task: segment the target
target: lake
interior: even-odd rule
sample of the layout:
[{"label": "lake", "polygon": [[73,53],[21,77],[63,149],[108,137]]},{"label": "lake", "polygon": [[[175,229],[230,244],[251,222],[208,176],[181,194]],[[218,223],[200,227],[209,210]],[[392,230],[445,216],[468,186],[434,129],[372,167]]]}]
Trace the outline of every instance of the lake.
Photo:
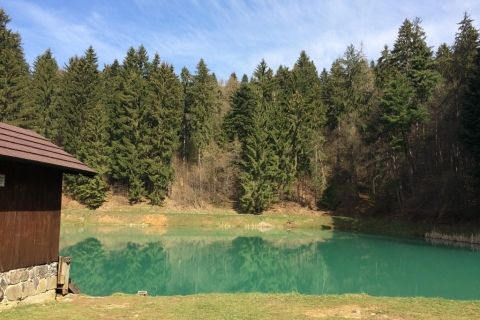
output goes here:
[{"label": "lake", "polygon": [[73,257],[71,276],[83,293],[95,296],[104,296],[119,292],[136,294],[140,290],[147,290],[149,295],[183,295],[201,293],[230,293],[247,292],[321,294],[364,293],[376,296],[408,296],[441,297],[453,299],[480,299],[480,252],[469,249],[462,249],[429,244],[419,239],[400,239],[333,231],[271,231],[267,232],[193,229],[159,230],[143,228],[63,227],[61,237],[61,255]]}]

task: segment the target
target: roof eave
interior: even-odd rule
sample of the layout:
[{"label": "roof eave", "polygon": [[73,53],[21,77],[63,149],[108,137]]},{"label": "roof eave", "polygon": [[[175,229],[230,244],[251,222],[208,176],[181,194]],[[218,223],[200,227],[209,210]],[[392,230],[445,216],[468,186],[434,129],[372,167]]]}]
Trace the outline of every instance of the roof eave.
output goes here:
[{"label": "roof eave", "polygon": [[0,155],[0,159],[5,159],[9,160],[23,163],[27,163],[36,165],[46,167],[58,169],[60,171],[65,174],[71,174],[76,175],[80,174],[89,177],[93,177],[98,174],[97,173],[96,171],[86,166],[85,165],[83,169],[79,168],[64,167],[64,166],[55,165],[43,162],[30,160],[22,158],[10,157],[2,155]]}]

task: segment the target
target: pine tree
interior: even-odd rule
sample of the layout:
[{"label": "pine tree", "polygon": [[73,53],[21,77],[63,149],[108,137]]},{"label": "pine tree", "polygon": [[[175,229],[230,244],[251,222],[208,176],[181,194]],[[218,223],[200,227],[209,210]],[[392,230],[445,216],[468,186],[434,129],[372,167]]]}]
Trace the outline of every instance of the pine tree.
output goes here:
[{"label": "pine tree", "polygon": [[95,169],[98,174],[93,178],[87,178],[83,176],[69,176],[65,177],[66,185],[66,191],[76,199],[91,208],[97,208],[104,202],[108,188],[105,178],[108,173],[109,163],[107,112],[101,100],[102,95],[96,53],[90,46],[83,57],[72,58],[68,66],[63,81],[62,108],[62,140],[65,150],[73,154],[80,160]]},{"label": "pine tree", "polygon": [[25,60],[21,43],[20,35],[14,32],[7,26],[10,20],[4,10],[0,8],[0,121],[6,122],[28,128],[32,126],[33,113],[27,97],[27,92],[29,84],[29,75],[28,66]]},{"label": "pine tree", "polygon": [[49,49],[35,59],[31,85],[31,94],[33,106],[32,106],[36,116],[32,125],[33,129],[44,136],[55,141],[56,141],[59,127],[60,87],[60,82],[61,78],[59,69],[50,49]]},{"label": "pine tree", "polygon": [[165,63],[157,65],[155,61],[159,61],[159,57],[155,56],[153,65],[157,66],[151,70],[149,81],[149,96],[145,119],[145,125],[148,129],[148,134],[144,142],[147,147],[146,157],[147,183],[148,197],[152,204],[160,204],[167,195],[168,189],[174,178],[173,161],[174,154],[178,146],[183,107],[183,89],[181,83],[175,74],[172,66]]}]

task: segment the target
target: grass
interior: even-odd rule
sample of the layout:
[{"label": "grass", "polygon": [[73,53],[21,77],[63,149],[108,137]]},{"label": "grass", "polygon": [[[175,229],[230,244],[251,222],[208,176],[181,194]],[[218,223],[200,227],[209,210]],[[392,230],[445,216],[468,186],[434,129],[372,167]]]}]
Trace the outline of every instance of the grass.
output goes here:
[{"label": "grass", "polygon": [[413,221],[400,217],[392,217],[388,216],[384,217],[353,217],[331,216],[332,220],[331,225],[337,230],[361,233],[399,237],[413,237],[424,238],[434,230],[436,234],[442,234],[448,241],[449,235],[453,238],[470,238],[474,235],[480,234],[480,228],[478,224],[471,223],[455,224],[437,224],[425,221]]},{"label": "grass", "polygon": [[274,319],[278,320],[287,319],[430,319],[478,319],[480,312],[480,301],[454,301],[442,299],[424,298],[392,298],[374,297],[363,295],[313,296],[294,294],[208,294],[202,295],[163,297],[143,297],[124,295],[117,295],[99,298],[95,298],[81,295],[64,298],[60,301],[43,305],[20,306],[15,309],[0,312],[0,318],[4,320],[59,319],[72,319],[76,320],[91,319],[193,319]]},{"label": "grass", "polygon": [[330,216],[314,212],[297,214],[295,213],[268,213],[260,215],[251,215],[239,214],[231,210],[216,210],[212,212],[206,212],[193,210],[179,211],[171,211],[165,210],[160,207],[123,207],[105,211],[93,211],[86,209],[63,209],[62,214],[62,225],[125,225],[136,226],[147,225],[155,225],[155,216],[159,218],[157,227],[163,225],[169,228],[187,227],[192,228],[221,229],[245,229],[255,230],[259,228],[263,225],[275,229],[286,229],[290,228],[307,229],[328,229],[332,227],[333,220]]},{"label": "grass", "polygon": [[426,234],[434,230],[443,234],[469,237],[473,234],[480,234],[480,228],[475,224],[438,225],[425,222],[414,222],[397,217],[348,217],[334,216],[320,212],[309,210],[302,210],[298,212],[293,207],[291,211],[285,210],[278,212],[269,212],[259,215],[239,214],[229,209],[217,209],[206,211],[193,209],[177,210],[169,210],[161,207],[143,206],[118,206],[107,210],[93,211],[81,208],[67,208],[62,210],[62,225],[67,226],[156,226],[158,231],[161,229],[188,228],[211,230],[228,230],[236,232],[243,230],[258,230],[262,224],[276,231],[293,229],[300,230],[327,230],[332,229],[352,232],[403,237],[417,237],[424,238]]},{"label": "grass", "polygon": [[425,233],[431,231],[431,225],[417,222],[415,223],[402,219],[389,217],[376,218],[368,217],[356,218],[352,217],[332,216],[332,224],[335,229],[345,231],[381,235],[385,235],[403,237],[424,237]]}]

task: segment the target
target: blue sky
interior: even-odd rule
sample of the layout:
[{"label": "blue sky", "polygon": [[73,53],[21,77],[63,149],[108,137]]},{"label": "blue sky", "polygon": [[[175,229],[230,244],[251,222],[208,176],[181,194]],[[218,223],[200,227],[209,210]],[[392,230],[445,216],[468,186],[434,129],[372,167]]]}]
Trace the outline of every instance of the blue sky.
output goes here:
[{"label": "blue sky", "polygon": [[10,27],[21,33],[26,58],[30,63],[47,48],[51,48],[60,66],[64,66],[72,55],[80,55],[91,44],[97,52],[100,65],[112,62],[115,58],[122,60],[129,47],[144,44],[151,57],[157,51],[163,60],[173,64],[178,72],[184,65],[192,70],[200,58],[204,58],[211,70],[224,80],[232,72],[250,74],[261,59],[265,58],[268,64],[274,68],[281,64],[289,66],[293,65],[301,50],[306,50],[319,69],[328,68],[335,59],[342,55],[348,45],[352,43],[358,47],[362,45],[368,59],[376,59],[385,43],[391,45],[395,39],[398,28],[404,19],[418,17],[422,18],[429,45],[436,47],[442,42],[453,43],[457,25],[466,10],[475,19],[480,21],[480,0],[449,1],[445,0],[419,1],[329,0],[267,0],[263,1],[207,0],[44,0],[0,0],[0,6],[4,8],[12,19]]}]

